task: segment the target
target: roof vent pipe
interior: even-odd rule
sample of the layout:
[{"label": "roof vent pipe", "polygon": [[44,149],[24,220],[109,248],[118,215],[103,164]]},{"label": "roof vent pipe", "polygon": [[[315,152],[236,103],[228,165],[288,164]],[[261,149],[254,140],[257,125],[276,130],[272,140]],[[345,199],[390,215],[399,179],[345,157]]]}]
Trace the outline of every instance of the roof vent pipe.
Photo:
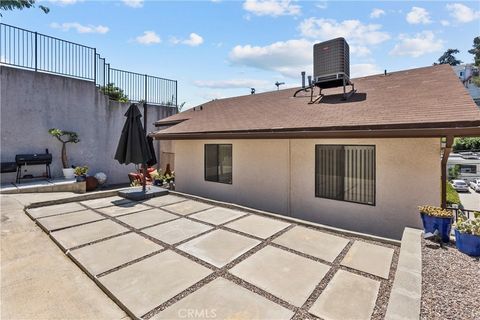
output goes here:
[{"label": "roof vent pipe", "polygon": [[256,92],[255,88],[251,88],[251,93],[252,95],[255,94],[255,90]]},{"label": "roof vent pipe", "polygon": [[304,71],[301,72],[302,82],[302,89],[306,88],[305,87],[305,76],[306,72]]},{"label": "roof vent pipe", "polygon": [[310,88],[312,85],[312,77],[310,74],[308,77],[308,84]]}]

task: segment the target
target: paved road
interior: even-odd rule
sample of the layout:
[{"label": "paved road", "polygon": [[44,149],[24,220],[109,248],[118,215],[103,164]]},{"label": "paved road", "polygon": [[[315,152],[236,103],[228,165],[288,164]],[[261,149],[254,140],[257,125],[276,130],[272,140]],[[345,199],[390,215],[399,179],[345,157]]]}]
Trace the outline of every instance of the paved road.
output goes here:
[{"label": "paved road", "polygon": [[460,199],[465,209],[474,210],[479,210],[480,212],[480,193],[476,192],[473,192],[470,188],[470,193],[459,193]]}]

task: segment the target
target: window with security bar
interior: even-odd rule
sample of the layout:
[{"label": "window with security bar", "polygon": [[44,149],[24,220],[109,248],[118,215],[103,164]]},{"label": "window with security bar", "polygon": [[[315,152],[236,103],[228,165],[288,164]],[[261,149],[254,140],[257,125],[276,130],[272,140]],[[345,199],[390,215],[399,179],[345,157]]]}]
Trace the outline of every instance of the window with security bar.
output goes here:
[{"label": "window with security bar", "polygon": [[375,205],[375,177],[376,173],[375,162],[375,146],[369,145],[316,145],[315,168],[315,196],[317,197],[358,203],[371,205]]}]

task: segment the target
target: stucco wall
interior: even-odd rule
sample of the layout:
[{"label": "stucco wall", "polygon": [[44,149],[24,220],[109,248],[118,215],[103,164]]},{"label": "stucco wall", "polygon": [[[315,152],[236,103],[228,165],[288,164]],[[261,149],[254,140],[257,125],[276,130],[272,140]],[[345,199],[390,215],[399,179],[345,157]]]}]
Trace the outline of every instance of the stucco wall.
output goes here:
[{"label": "stucco wall", "polygon": [[[416,206],[424,204],[440,205],[440,144],[439,139],[337,139],[333,140],[309,139],[285,140],[175,141],[176,186],[179,191],[235,203],[341,228],[363,232],[399,239],[405,226],[420,227],[421,223]],[[325,199],[315,197],[315,144],[368,144],[376,146],[376,205],[372,206]],[[204,143],[231,143],[233,156],[233,185],[204,181]]]},{"label": "stucco wall", "polygon": [[[1,150],[1,162],[14,161],[16,154],[29,153],[44,153],[46,148],[53,154],[52,173],[54,177],[62,177],[62,166],[60,156],[61,144],[48,134],[48,129],[56,127],[65,130],[77,132],[81,141],[77,144],[67,144],[67,152],[70,165],[89,165],[91,175],[100,171],[107,173],[108,183],[113,184],[128,182],[127,173],[134,170],[134,165],[121,165],[113,158],[125,119],[124,115],[130,104],[111,101],[96,88],[92,82],[1,66],[0,70]],[[148,131],[154,131],[153,122],[174,113],[177,109],[152,106],[148,106]],[[1,175],[2,183],[15,181],[15,173]],[[44,166],[29,166],[29,173],[40,174],[44,171]],[[158,143],[155,143],[158,157]],[[143,114],[143,107],[138,108]]]}]

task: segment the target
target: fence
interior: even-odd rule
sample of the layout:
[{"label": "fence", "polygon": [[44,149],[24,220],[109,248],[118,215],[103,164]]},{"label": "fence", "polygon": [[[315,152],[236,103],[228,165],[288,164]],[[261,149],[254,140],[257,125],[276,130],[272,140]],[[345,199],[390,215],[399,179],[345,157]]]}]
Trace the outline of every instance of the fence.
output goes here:
[{"label": "fence", "polygon": [[474,213],[478,211],[474,210],[472,210],[456,208],[452,207],[447,207],[447,209],[451,210],[454,214],[455,221],[457,221],[460,214],[461,214],[465,215],[467,219],[471,219],[475,217]]},{"label": "fence", "polygon": [[0,23],[0,64],[76,78],[91,81],[98,87],[105,87],[110,84],[121,89],[130,101],[143,101],[152,104],[177,107],[177,81],[138,73],[111,68],[109,63],[94,48],[9,25]]}]

